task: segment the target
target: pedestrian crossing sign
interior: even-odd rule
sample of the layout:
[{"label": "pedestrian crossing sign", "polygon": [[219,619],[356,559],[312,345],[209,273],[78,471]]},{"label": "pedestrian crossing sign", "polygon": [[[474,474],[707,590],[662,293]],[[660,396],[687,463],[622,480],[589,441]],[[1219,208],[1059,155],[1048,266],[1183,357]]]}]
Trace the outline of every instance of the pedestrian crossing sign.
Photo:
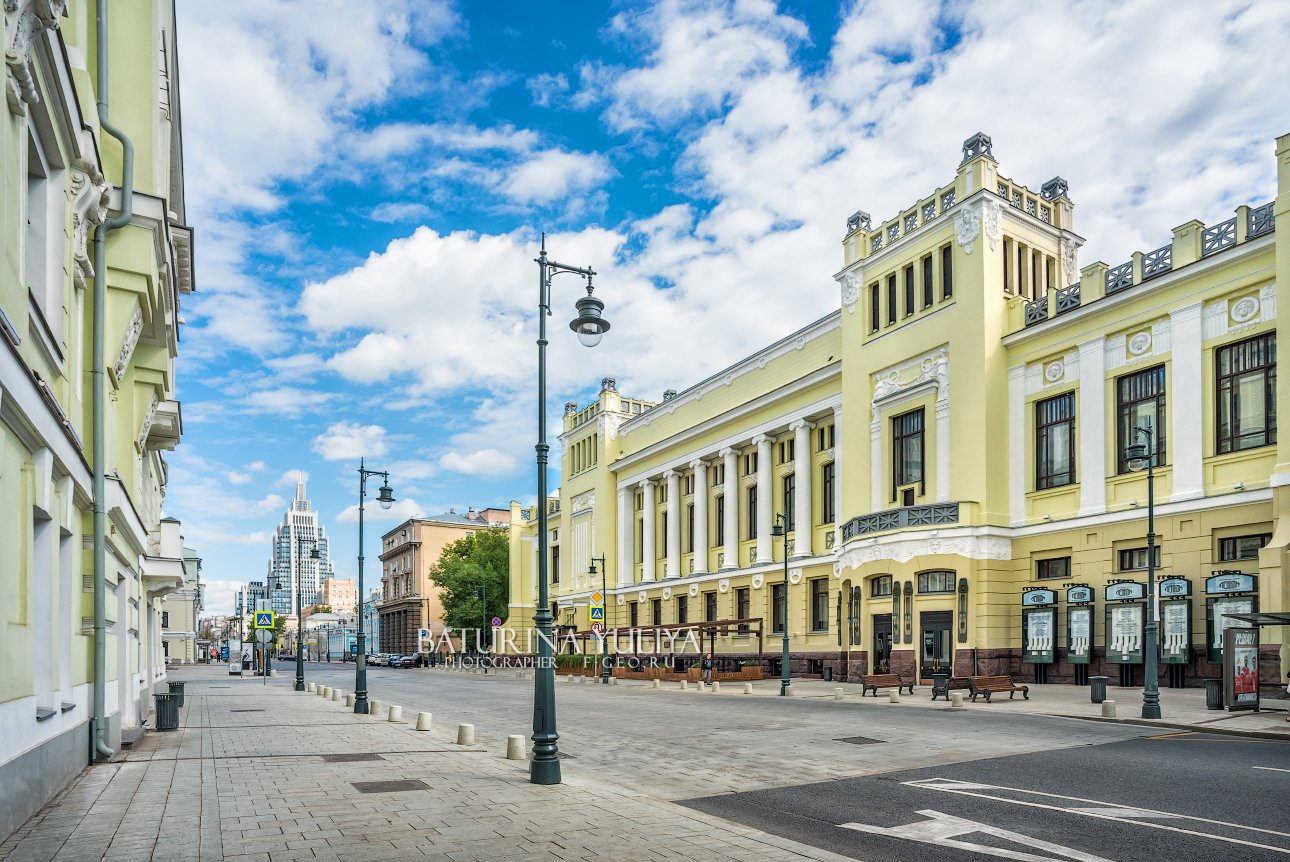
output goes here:
[{"label": "pedestrian crossing sign", "polygon": [[604,622],[604,612],[605,610],[603,606],[592,605],[589,610],[590,612],[590,620],[593,622]]},{"label": "pedestrian crossing sign", "polygon": [[254,616],[253,628],[258,629],[272,629],[274,626],[274,617],[275,615],[273,611],[255,611]]}]

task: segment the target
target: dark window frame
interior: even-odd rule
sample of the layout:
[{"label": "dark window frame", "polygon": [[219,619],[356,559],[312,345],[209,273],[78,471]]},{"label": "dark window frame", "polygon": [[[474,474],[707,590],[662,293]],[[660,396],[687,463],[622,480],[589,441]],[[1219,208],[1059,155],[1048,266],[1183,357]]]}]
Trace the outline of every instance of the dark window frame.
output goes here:
[{"label": "dark window frame", "polygon": [[[955,592],[957,572],[950,570],[930,570],[917,573],[917,594],[922,595],[928,595],[951,594]],[[936,588],[932,588],[932,576],[937,576],[939,583]]]},{"label": "dark window frame", "polygon": [[912,316],[915,312],[915,289],[914,276],[915,270],[914,265],[911,263],[905,267],[903,274],[904,278],[904,290],[905,312],[905,317]]},{"label": "dark window frame", "polygon": [[836,499],[835,481],[836,481],[834,460],[821,465],[821,483],[822,499],[820,508],[822,516],[821,523],[826,524],[835,523],[836,519],[835,507]]},{"label": "dark window frame", "polygon": [[[1076,462],[1076,414],[1075,393],[1071,391],[1035,402],[1035,490],[1044,490],[1077,483]],[[1054,439],[1058,430],[1064,427],[1066,431],[1067,448],[1066,457],[1066,468],[1063,472],[1056,469]]]},{"label": "dark window frame", "polygon": [[718,595],[716,591],[708,591],[703,594],[704,598],[704,621],[709,622],[717,621],[718,616]]},{"label": "dark window frame", "polygon": [[721,546],[725,544],[725,494],[716,495],[715,502],[715,540],[714,544]]},{"label": "dark window frame", "polygon": [[1159,365],[1117,378],[1115,384],[1117,411],[1117,473],[1124,474],[1129,472],[1127,448],[1138,441],[1136,432],[1132,430],[1136,408],[1148,404],[1153,404],[1152,438],[1153,466],[1158,467],[1168,464],[1166,440],[1167,400],[1165,365]]},{"label": "dark window frame", "polygon": [[829,588],[829,579],[825,577],[810,579],[810,602],[811,624],[810,633],[829,632],[830,593]]},{"label": "dark window frame", "polygon": [[893,594],[894,584],[894,579],[892,575],[882,575],[871,578],[870,585],[870,598],[877,598],[889,597]]},{"label": "dark window frame", "polygon": [[757,528],[757,519],[758,485],[752,484],[746,490],[746,498],[748,502],[748,507],[746,527],[746,540],[754,540],[758,537]]},{"label": "dark window frame", "polygon": [[930,307],[934,301],[933,268],[933,256],[929,254],[923,257],[921,261],[922,291],[922,302],[923,308]]},{"label": "dark window frame", "polygon": [[796,473],[787,473],[781,477],[781,490],[783,497],[783,510],[786,517],[786,531],[796,531],[795,493],[796,479]]},{"label": "dark window frame", "polygon": [[[1147,546],[1123,549],[1117,551],[1117,571],[1123,572],[1132,571],[1145,571],[1148,567],[1146,557]],[[1154,548],[1155,554],[1155,567],[1158,571],[1161,567],[1161,547],[1158,543]],[[1141,554],[1142,560],[1141,565],[1136,565],[1132,555]]]},{"label": "dark window frame", "polygon": [[953,295],[953,265],[952,261],[953,257],[952,246],[947,245],[941,248],[941,256],[942,270],[941,274],[942,282],[942,299],[950,299]]},{"label": "dark window frame", "polygon": [[870,298],[871,332],[875,332],[879,331],[881,324],[881,295],[879,283],[876,282],[870,285]]},{"label": "dark window frame", "polygon": [[1065,580],[1071,577],[1071,556],[1036,560],[1036,580]]},{"label": "dark window frame", "polygon": [[895,325],[898,316],[897,301],[897,277],[894,272],[887,277],[887,301],[888,305],[887,316],[887,321],[888,325]]},{"label": "dark window frame", "polygon": [[[1216,348],[1214,362],[1215,384],[1215,432],[1216,454],[1226,454],[1273,445],[1277,442],[1276,390],[1276,332],[1269,332]],[[1246,377],[1261,377],[1263,385],[1263,428],[1260,432],[1242,433],[1240,426],[1239,388],[1232,384]],[[1234,370],[1224,370],[1224,364],[1229,363],[1242,366]],[[1223,428],[1225,411],[1229,416],[1227,430]]]},{"label": "dark window frame", "polygon": [[[735,615],[737,619],[747,619],[751,611],[751,589],[748,587],[741,587],[735,589],[736,610]],[[737,634],[744,635],[750,634],[750,628],[748,624],[740,624],[737,628]]]},{"label": "dark window frame", "polygon": [[[919,485],[921,495],[926,492],[925,482],[926,472],[925,408],[919,407],[914,410],[908,411],[892,418],[892,499],[896,500],[901,487],[915,484]],[[905,471],[904,447],[917,440],[918,456],[918,479],[912,479]]]},{"label": "dark window frame", "polygon": [[784,608],[785,585],[781,583],[773,583],[770,590],[771,612],[771,634],[781,634],[785,631]]},{"label": "dark window frame", "polygon": [[[1220,548],[1219,559],[1223,562],[1234,562],[1253,559],[1258,560],[1258,550],[1267,545],[1271,537],[1270,532],[1260,534],[1249,534],[1238,536],[1224,537],[1220,539]],[[1259,544],[1252,555],[1239,555],[1239,543],[1250,540],[1258,540]]]}]

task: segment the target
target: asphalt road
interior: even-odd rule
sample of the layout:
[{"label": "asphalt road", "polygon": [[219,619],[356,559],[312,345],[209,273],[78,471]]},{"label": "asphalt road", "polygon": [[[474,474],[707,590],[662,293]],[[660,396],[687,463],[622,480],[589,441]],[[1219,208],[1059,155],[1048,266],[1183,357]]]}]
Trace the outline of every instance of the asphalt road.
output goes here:
[{"label": "asphalt road", "polygon": [[1027,860],[1064,859],[1169,862],[1211,862],[1217,858],[1257,862],[1290,859],[1290,743],[1194,733],[1167,733],[1148,738],[964,763],[869,777],[686,800],[680,804],[867,862],[1005,858]]}]

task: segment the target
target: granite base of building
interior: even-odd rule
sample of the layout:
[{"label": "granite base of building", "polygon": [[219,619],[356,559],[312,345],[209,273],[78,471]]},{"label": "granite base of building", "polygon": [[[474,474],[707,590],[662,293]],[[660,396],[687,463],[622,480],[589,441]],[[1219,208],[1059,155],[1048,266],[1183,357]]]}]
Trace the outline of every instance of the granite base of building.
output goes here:
[{"label": "granite base of building", "polygon": [[0,841],[6,838],[57,794],[88,765],[90,748],[89,721],[78,724],[56,737],[0,766]]}]

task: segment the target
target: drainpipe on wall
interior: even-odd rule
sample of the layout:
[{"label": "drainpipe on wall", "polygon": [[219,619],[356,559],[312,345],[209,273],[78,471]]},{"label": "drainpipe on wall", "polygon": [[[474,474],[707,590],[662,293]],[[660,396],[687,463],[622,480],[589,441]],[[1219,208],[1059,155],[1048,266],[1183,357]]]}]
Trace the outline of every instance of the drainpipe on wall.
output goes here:
[{"label": "drainpipe on wall", "polygon": [[105,415],[106,386],[105,369],[106,242],[108,233],[129,223],[132,216],[132,181],[134,149],[129,137],[109,122],[108,95],[107,0],[98,0],[96,41],[97,67],[97,110],[102,130],[119,141],[123,151],[121,195],[118,215],[96,226],[94,241],[92,408],[93,488],[94,661],[93,716],[94,752],[103,758],[110,758],[115,752],[108,744],[105,711],[106,664],[106,610]]}]

